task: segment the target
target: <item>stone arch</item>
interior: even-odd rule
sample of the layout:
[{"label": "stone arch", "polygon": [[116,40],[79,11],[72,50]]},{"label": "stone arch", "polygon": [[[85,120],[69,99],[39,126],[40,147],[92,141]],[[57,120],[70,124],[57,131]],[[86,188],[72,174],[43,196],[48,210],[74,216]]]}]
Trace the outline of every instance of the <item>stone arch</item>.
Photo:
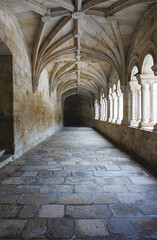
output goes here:
[{"label": "stone arch", "polygon": [[132,68],[130,80],[133,81],[137,81],[137,78],[136,77],[139,72],[139,70],[137,66],[136,65]]},{"label": "stone arch", "polygon": [[151,54],[147,54],[144,59],[143,61],[141,73],[144,74],[153,74],[152,68],[154,64],[154,60],[152,55]]}]

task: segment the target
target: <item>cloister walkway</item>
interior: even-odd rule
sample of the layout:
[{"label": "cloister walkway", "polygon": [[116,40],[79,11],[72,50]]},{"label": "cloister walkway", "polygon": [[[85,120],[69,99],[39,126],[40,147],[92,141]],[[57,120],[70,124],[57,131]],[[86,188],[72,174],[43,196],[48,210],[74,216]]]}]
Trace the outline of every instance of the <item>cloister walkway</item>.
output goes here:
[{"label": "cloister walkway", "polygon": [[45,239],[79,239],[117,239],[121,240],[125,239],[157,239],[157,180],[149,173],[141,167],[132,159],[107,140],[92,129],[88,128],[64,128],[15,161],[0,170],[0,239]]}]

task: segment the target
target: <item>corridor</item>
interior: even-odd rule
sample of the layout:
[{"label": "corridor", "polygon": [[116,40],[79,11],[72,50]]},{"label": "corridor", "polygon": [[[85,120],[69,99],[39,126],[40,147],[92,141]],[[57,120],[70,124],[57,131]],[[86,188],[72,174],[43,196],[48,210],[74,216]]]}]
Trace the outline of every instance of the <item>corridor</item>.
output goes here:
[{"label": "corridor", "polygon": [[36,239],[40,240],[53,239],[76,239],[78,240],[85,239],[132,240],[157,239],[157,181],[153,176],[141,167],[132,159],[103,137],[90,128],[64,128],[16,160],[0,170],[0,239],[12,239],[16,240],[25,239]]}]

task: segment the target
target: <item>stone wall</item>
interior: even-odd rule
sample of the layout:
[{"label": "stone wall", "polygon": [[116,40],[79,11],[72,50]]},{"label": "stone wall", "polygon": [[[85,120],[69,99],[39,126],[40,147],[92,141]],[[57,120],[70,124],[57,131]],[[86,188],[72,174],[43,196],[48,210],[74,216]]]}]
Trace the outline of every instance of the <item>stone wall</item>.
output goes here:
[{"label": "stone wall", "polygon": [[5,149],[7,154],[8,153],[14,153],[14,149],[13,142],[14,144],[13,127],[13,93],[12,74],[12,56],[6,55],[0,55],[0,149]]},{"label": "stone wall", "polygon": [[93,126],[93,122],[92,120],[94,116],[94,110],[92,105],[87,97],[80,95],[73,95],[75,96],[71,96],[66,99],[64,105],[64,125],[67,126],[76,126],[91,127]]},{"label": "stone wall", "polygon": [[153,166],[157,169],[157,134],[154,132],[149,131],[136,128],[129,127],[124,125],[119,125],[107,122],[104,122],[95,120],[94,123],[95,128],[99,131],[104,134],[117,143],[121,145],[127,149],[128,150],[134,153],[143,159],[148,162],[148,164]]},{"label": "stone wall", "polygon": [[[15,155],[16,157],[22,154],[46,138],[54,133],[61,125],[61,101],[57,102],[57,94],[55,89],[50,98],[45,97],[45,91],[40,85],[37,92],[33,95],[32,87],[31,64],[28,48],[24,37],[19,24],[13,14],[8,9],[3,6],[0,6],[0,37],[7,46],[12,54],[13,60],[13,109],[14,131],[14,139]],[[43,81],[48,82],[48,77],[42,74],[40,81],[41,85],[49,85],[46,83],[42,83]]]}]

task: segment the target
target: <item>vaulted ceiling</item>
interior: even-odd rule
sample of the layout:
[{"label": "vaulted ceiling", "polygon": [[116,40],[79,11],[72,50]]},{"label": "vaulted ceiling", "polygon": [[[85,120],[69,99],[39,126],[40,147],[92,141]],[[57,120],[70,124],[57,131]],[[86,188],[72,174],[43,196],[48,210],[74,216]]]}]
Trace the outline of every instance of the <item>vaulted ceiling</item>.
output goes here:
[{"label": "vaulted ceiling", "polygon": [[97,94],[100,88],[107,89],[107,80],[112,69],[116,70],[120,80],[124,83],[125,75],[127,53],[137,25],[143,14],[151,5],[157,3],[157,0],[0,0],[0,2],[11,9],[20,24],[28,45],[32,59],[33,82],[34,92],[37,88],[40,75],[42,71],[46,68],[49,74],[50,93],[56,86],[60,95],[70,92],[81,92],[86,94],[91,92]]}]

